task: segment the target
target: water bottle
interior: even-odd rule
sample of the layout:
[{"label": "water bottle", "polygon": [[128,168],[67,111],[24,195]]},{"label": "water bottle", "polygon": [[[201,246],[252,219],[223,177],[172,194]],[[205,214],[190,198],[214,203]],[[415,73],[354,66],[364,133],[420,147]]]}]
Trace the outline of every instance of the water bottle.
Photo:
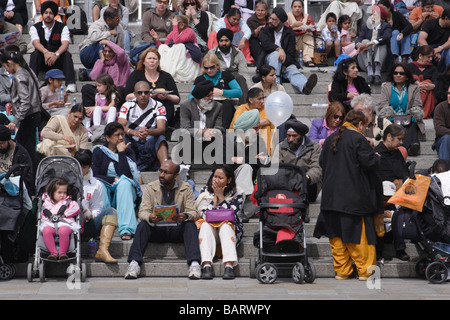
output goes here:
[{"label": "water bottle", "polygon": [[92,237],[88,242],[88,257],[89,259],[93,259],[95,257],[96,251],[96,243],[94,239]]},{"label": "water bottle", "polygon": [[64,101],[64,88],[61,86],[59,98],[60,101]]},{"label": "water bottle", "polygon": [[70,108],[71,108],[76,105],[76,98],[73,98],[72,104],[71,104]]},{"label": "water bottle", "polygon": [[305,66],[304,65],[303,57],[303,53],[301,49],[299,53],[299,57],[298,59],[300,60],[298,60],[301,67]]}]

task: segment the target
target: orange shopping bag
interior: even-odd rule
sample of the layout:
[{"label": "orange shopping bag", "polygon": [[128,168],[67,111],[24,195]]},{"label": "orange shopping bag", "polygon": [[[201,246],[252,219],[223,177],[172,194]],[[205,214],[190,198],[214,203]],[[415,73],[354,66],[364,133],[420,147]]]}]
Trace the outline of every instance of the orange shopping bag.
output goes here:
[{"label": "orange shopping bag", "polygon": [[431,178],[427,176],[417,174],[412,178],[408,178],[403,184],[389,200],[388,203],[399,205],[407,208],[421,212],[427,195],[431,180]]}]

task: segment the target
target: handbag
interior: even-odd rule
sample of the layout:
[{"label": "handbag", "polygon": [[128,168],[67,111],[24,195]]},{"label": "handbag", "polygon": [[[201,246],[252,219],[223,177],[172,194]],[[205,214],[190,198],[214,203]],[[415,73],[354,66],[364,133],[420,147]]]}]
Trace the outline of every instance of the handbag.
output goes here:
[{"label": "handbag", "polygon": [[227,209],[220,206],[216,206],[211,210],[206,210],[205,215],[205,220],[210,223],[227,221],[232,222],[234,222],[235,218],[235,214],[233,209]]},{"label": "handbag", "polygon": [[394,123],[398,125],[404,126],[408,126],[411,122],[411,115],[395,115],[394,118]]},{"label": "handbag", "polygon": [[427,176],[417,174],[412,178],[408,178],[403,184],[396,192],[388,201],[388,203],[394,204],[414,210],[421,212],[427,195],[431,180],[431,178]]}]

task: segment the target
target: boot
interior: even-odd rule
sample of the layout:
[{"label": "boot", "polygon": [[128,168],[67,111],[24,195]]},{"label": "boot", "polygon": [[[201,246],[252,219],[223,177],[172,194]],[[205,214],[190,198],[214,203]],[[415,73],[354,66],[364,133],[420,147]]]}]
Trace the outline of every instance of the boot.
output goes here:
[{"label": "boot", "polygon": [[100,235],[100,239],[99,248],[94,259],[103,261],[106,263],[117,263],[117,260],[113,258],[110,254],[108,250],[117,225],[117,216],[108,215],[103,218],[103,224]]}]

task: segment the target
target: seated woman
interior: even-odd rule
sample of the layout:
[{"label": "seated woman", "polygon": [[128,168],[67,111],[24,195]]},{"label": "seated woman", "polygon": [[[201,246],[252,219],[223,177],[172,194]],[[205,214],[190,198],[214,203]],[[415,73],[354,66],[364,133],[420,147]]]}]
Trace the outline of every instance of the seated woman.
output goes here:
[{"label": "seated woman", "polygon": [[214,31],[210,33],[208,41],[208,48],[211,49],[218,45],[217,40],[217,33],[220,29],[224,28],[232,30],[234,35],[232,45],[240,49],[244,55],[246,59],[249,64],[254,62],[253,58],[250,53],[249,42],[251,35],[251,31],[247,24],[241,17],[241,12],[236,8],[231,8],[229,12],[224,17],[217,20],[215,24]]},{"label": "seated woman", "polygon": [[[240,188],[236,185],[236,181],[233,170],[230,166],[226,165],[219,165],[215,168],[206,185],[201,191],[196,201],[196,205],[202,218],[197,221],[197,225],[199,225],[199,235],[200,249],[202,260],[202,279],[213,279],[213,274],[211,265],[219,243],[222,251],[222,262],[225,266],[223,279],[234,279],[235,277],[233,268],[238,264],[238,260],[236,248],[239,244],[243,234],[243,224],[240,218],[240,213],[242,209],[245,196]],[[207,222],[206,217],[207,210],[211,210],[216,207],[220,207],[234,210],[234,217],[233,221]]]},{"label": "seated woman", "polygon": [[432,116],[436,102],[434,91],[438,83],[438,68],[432,64],[434,53],[434,49],[430,46],[420,46],[417,50],[417,58],[408,65],[415,80],[417,80],[419,85],[420,93],[424,114],[424,119],[430,119]]},{"label": "seated woman", "polygon": [[85,114],[84,108],[81,104],[77,104],[72,107],[67,116],[58,115],[52,116],[45,127],[41,131],[42,142],[37,145],[37,151],[47,156],[58,155],[74,155],[77,150],[89,148],[88,141],[88,133],[86,129],[82,124]]},{"label": "seated woman", "polygon": [[[291,8],[292,12],[287,13],[288,18],[287,23],[295,32],[297,56],[301,50],[303,54],[303,60],[304,64],[308,67],[313,67],[316,65],[313,63],[314,51],[314,34],[316,33],[314,21],[312,17],[306,13],[304,13],[304,5],[303,0],[294,0],[291,4]],[[309,29],[312,27],[313,29]]]},{"label": "seated woman", "polygon": [[135,98],[134,92],[134,88],[137,82],[142,81],[149,82],[151,90],[159,89],[163,89],[166,91],[158,93],[157,91],[152,92],[150,96],[153,99],[162,103],[166,109],[167,115],[166,114],[168,126],[173,127],[174,125],[174,121],[175,105],[180,103],[180,98],[177,86],[171,74],[163,70],[160,65],[161,56],[157,48],[149,48],[142,53],[135,71],[134,70],[130,75],[127,81],[125,91],[126,101],[131,100]]},{"label": "seated woman", "polygon": [[[236,100],[242,96],[242,90],[234,77],[229,71],[221,71],[219,60],[215,54],[209,53],[204,56],[202,63],[202,75],[197,77],[194,82],[194,88],[197,83],[204,81],[204,79],[212,81],[214,84],[214,88],[213,95],[215,100],[219,100],[222,104],[222,126],[225,128],[229,128],[234,115],[235,110],[234,103],[232,99]],[[192,91],[190,92],[189,99],[193,98]]]},{"label": "seated woman", "polygon": [[415,156],[419,154],[420,148],[418,132],[425,133],[425,126],[423,122],[423,117],[424,113],[422,107],[422,102],[420,96],[420,89],[411,72],[407,65],[400,63],[396,63],[393,68],[389,76],[390,81],[382,84],[381,89],[379,116],[387,119],[394,123],[399,124],[406,128],[407,133],[403,141],[403,145],[407,150],[409,156]]},{"label": "seated woman", "polygon": [[249,40],[249,44],[250,52],[257,66],[261,65],[263,63],[258,63],[259,59],[263,59],[264,56],[262,48],[258,37],[261,29],[264,28],[268,21],[268,17],[269,9],[267,3],[262,0],[258,0],[255,5],[255,13],[247,20],[247,24],[251,31],[251,37]]},{"label": "seated woman", "polygon": [[166,70],[176,81],[193,81],[200,73],[201,51],[197,44],[197,38],[195,33],[189,25],[189,19],[183,15],[179,15],[172,19],[173,30],[168,35],[165,41],[165,44],[162,44],[156,32],[152,29],[150,32],[156,43],[161,56],[160,64],[162,69]]},{"label": "seated woman", "polygon": [[263,90],[259,88],[253,88],[249,90],[247,98],[247,104],[240,105],[236,110],[232,121],[229,128],[234,130],[234,123],[240,116],[243,112],[255,109],[259,111],[259,118],[260,120],[256,127],[259,129],[259,136],[264,140],[266,145],[266,149],[269,155],[271,154],[272,136],[273,131],[275,127],[270,121],[267,116],[264,107],[264,102],[265,96]]},{"label": "seated woman", "polygon": [[208,31],[210,28],[210,20],[207,12],[202,10],[202,5],[199,0],[183,0],[179,7],[179,13],[185,15],[189,20],[189,25],[195,33],[198,45],[201,49],[202,55],[206,54],[209,50],[207,45],[208,39]]},{"label": "seated woman", "polygon": [[331,102],[336,101],[341,103],[345,108],[346,112],[351,111],[351,102],[354,97],[364,93],[371,94],[371,90],[364,78],[358,75],[358,67],[355,59],[351,58],[348,58],[341,61],[338,65],[338,67],[333,77],[333,81],[328,96],[328,100]]},{"label": "seated woman", "polygon": [[381,85],[381,71],[385,63],[389,45],[392,34],[392,28],[390,24],[385,21],[387,12],[384,8],[373,4],[370,16],[367,21],[362,27],[356,42],[356,47],[360,52],[357,57],[359,66],[363,69],[367,70],[367,83]]},{"label": "seated woman", "polygon": [[266,64],[267,65],[262,65],[259,70],[259,76],[261,80],[255,84],[250,88],[258,88],[262,89],[264,93],[266,98],[272,93],[277,91],[281,91],[285,92],[283,85],[277,83],[276,81],[276,77],[275,68],[271,66]]},{"label": "seated woman", "polygon": [[[377,172],[382,181],[388,181],[394,183],[396,189],[398,190],[409,175],[409,170],[400,150],[402,141],[406,134],[406,131],[401,125],[391,124],[385,130],[383,134],[383,140],[374,150],[380,155],[380,163],[378,167]],[[398,223],[395,223],[396,213],[392,218],[392,232],[397,259],[408,260],[409,258],[405,251],[406,247],[405,242],[401,235],[401,231],[397,230]],[[380,240],[382,248],[385,239]]]},{"label": "seated woman", "polygon": [[313,119],[308,135],[310,139],[315,141],[322,146],[326,138],[333,133],[337,131],[342,124],[345,116],[345,110],[342,104],[338,102],[332,102],[327,109],[325,116],[323,118]]},{"label": "seated woman", "polygon": [[[130,67],[128,58],[124,50],[113,42],[105,39],[100,41],[100,44],[104,46],[100,53],[100,58],[96,61],[89,77],[94,81],[101,75],[106,73],[110,75],[120,94],[120,98],[119,105],[122,105],[125,100],[125,96],[124,94],[127,81],[130,74]],[[95,100],[96,86],[92,84],[84,84],[81,90],[82,96],[82,104],[85,106],[95,106]]]},{"label": "seated woman", "polygon": [[134,152],[124,140],[124,129],[122,125],[116,122],[112,122],[105,126],[104,134],[107,141],[105,145],[96,145],[93,149],[93,163],[92,168],[93,176],[102,182],[104,207],[112,207],[117,210],[118,224],[118,230],[122,240],[131,240],[136,230],[137,225],[135,209],[135,202],[142,194],[139,183],[140,179],[140,173],[137,169]]}]

